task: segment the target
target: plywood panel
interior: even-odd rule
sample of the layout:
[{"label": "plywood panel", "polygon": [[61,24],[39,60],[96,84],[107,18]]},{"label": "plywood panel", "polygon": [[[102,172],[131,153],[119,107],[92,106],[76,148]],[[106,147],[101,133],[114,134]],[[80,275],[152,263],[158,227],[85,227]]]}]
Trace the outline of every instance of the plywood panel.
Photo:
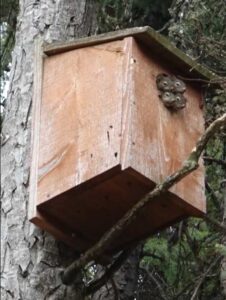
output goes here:
[{"label": "plywood panel", "polygon": [[[78,191],[78,187],[64,193],[57,197],[39,205],[38,208],[40,215],[49,220],[57,220],[57,224],[65,233],[69,237],[69,243],[74,236],[75,240],[75,248],[80,249],[86,249],[92,245],[126,213],[127,211],[149,191],[155,186],[150,180],[145,179],[139,174],[129,169],[124,171],[116,170],[107,178],[95,185],[91,184],[88,188],[84,182],[85,187]],[[119,238],[110,247],[111,251],[119,250],[129,244],[140,240],[161,229],[183,217],[187,216],[186,210],[172,201],[176,197],[170,193],[166,193],[162,196],[157,198],[153,201],[143,210],[140,213],[137,220],[127,228]]]},{"label": "plywood panel", "polygon": [[53,197],[105,171],[119,164],[121,131],[121,121],[122,65],[124,54],[123,50],[124,44],[122,40],[102,45],[75,50],[46,58],[44,64],[41,117],[39,169],[38,198],[40,202]]},{"label": "plywood panel", "polygon": [[[191,84],[187,83],[187,88],[185,95],[188,100],[186,108],[177,112],[173,112],[167,109],[159,99],[159,93],[156,87],[156,76],[161,73],[165,73],[179,75],[175,69],[164,66],[164,60],[160,61],[157,57],[152,55],[151,50],[143,47],[132,38],[132,57],[134,62],[133,67],[132,83],[134,87],[134,97],[131,101],[132,110],[131,117],[130,145],[131,149],[130,153],[127,157],[127,164],[154,182],[159,183],[167,176],[178,170],[193,148],[204,129],[203,118],[203,114],[200,108],[201,96],[200,90],[196,90]],[[205,201],[203,188],[204,182],[203,168],[202,166],[197,170],[170,189],[171,191],[189,203],[190,203],[202,211],[205,209]]]}]

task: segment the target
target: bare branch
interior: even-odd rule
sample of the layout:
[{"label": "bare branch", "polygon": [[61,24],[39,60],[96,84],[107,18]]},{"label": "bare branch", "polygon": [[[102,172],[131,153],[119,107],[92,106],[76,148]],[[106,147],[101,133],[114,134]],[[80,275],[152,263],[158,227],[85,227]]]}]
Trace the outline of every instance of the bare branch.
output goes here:
[{"label": "bare branch", "polygon": [[159,184],[149,193],[145,196],[130,209],[110,230],[106,232],[96,244],[85,252],[81,257],[70,265],[65,271],[62,276],[62,280],[64,284],[71,284],[79,269],[84,266],[90,261],[101,255],[108,247],[111,242],[115,240],[126,227],[134,221],[142,209],[144,209],[154,198],[167,191],[171,187],[193,171],[198,168],[198,161],[206,145],[209,140],[220,127],[226,125],[226,114],[225,114],[213,122],[206,130],[197,143],[196,146],[191,153],[188,158],[183,164],[182,168],[166,178],[163,182]]},{"label": "bare branch", "polygon": [[202,276],[197,285],[191,298],[191,300],[194,300],[197,294],[200,287],[204,281],[206,277],[213,267],[219,262],[222,257],[220,256],[218,256],[210,265],[206,271]]},{"label": "bare branch", "polygon": [[177,77],[185,81],[196,82],[204,83],[209,85],[214,84],[214,85],[218,84],[216,85],[225,84],[226,82],[226,81],[225,77],[218,77],[208,80],[207,80],[200,78],[189,78],[187,77],[179,76]]},{"label": "bare branch", "polygon": [[159,295],[160,293],[162,299],[167,300],[169,299],[165,293],[164,292],[164,287],[162,287],[161,283],[159,281],[152,273],[152,272],[149,271],[148,268],[144,267],[141,267],[143,271],[145,271],[148,277],[155,283],[157,288],[158,288],[159,292]]},{"label": "bare branch", "polygon": [[205,156],[204,155],[203,159],[208,162],[213,162],[223,166],[226,167],[226,161],[224,160],[216,159],[211,157]]},{"label": "bare branch", "polygon": [[223,232],[225,235],[226,233],[226,226],[222,224],[216,220],[206,215],[202,218],[204,218],[206,222],[211,223],[219,232],[219,230]]},{"label": "bare branch", "polygon": [[213,201],[213,203],[218,210],[222,209],[221,208],[220,202],[218,198],[218,197],[209,184],[206,178],[205,180],[205,187],[207,192],[210,196],[212,201]]}]

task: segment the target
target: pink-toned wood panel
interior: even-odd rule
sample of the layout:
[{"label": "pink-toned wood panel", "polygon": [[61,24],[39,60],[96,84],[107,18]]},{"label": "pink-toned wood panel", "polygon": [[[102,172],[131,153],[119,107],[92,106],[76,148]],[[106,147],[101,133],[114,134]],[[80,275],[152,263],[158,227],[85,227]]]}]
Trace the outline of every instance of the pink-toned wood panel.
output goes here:
[{"label": "pink-toned wood panel", "polygon": [[[134,91],[134,96],[131,100],[131,107],[130,122],[131,126],[130,133],[129,155],[127,155],[127,164],[148,178],[157,183],[161,182],[165,177],[171,174],[182,166],[183,161],[187,158],[204,129],[203,118],[203,113],[199,106],[201,94],[188,83],[185,95],[188,100],[186,108],[177,112],[173,112],[167,109],[159,99],[159,93],[156,87],[156,76],[160,73],[167,73],[177,75],[177,71],[169,68],[165,68],[163,63],[154,56],[151,56],[151,48],[147,51],[132,38],[132,61],[133,63],[131,84]],[[202,211],[205,210],[205,201],[203,188],[204,184],[203,166],[194,172],[172,188],[171,191],[186,201]]]},{"label": "pink-toned wood panel", "polygon": [[42,96],[39,163],[38,201],[40,203],[61,193],[119,164],[121,131],[122,86],[124,47],[124,41],[117,41],[101,45],[79,49],[45,58],[44,67]]},{"label": "pink-toned wood panel", "polygon": [[[75,243],[75,247],[82,248],[87,245],[91,246],[96,241],[128,211],[128,209],[146,194],[154,186],[147,180],[143,180],[142,176],[131,170],[127,170],[114,175],[108,179],[94,186],[90,189],[86,188],[78,193],[75,188],[57,197],[39,205],[38,207],[41,214],[52,220],[58,220],[58,226],[60,224],[70,238],[72,237],[76,238]],[[182,217],[186,217],[186,211],[171,200],[176,197],[169,193],[165,193],[164,197],[159,197],[150,203],[145,209],[141,211],[137,220],[127,228],[120,238],[111,247],[119,249],[126,244],[134,242],[146,237],[150,234],[160,229],[165,227],[172,222],[174,222]]]},{"label": "pink-toned wood panel", "polygon": [[[160,60],[154,53],[151,44],[146,48],[141,44],[147,37],[140,39],[139,46],[133,37],[125,37],[122,41],[120,35],[120,40],[91,46],[83,43],[76,49],[45,58],[41,90],[41,63],[37,78],[35,96],[36,102],[34,135],[35,139],[33,153],[32,175],[33,185],[31,192],[32,212],[31,221],[81,252],[88,248],[94,243],[127,211],[159,182],[179,168],[190,152],[203,131],[203,118],[200,106],[201,88],[187,84],[186,96],[189,103],[184,110],[172,113],[161,103],[156,86],[156,76],[162,72],[187,76],[186,64],[183,64],[182,73],[178,74],[172,65],[180,65],[175,57],[171,67],[166,61],[162,51]],[[109,251],[116,251],[190,215],[198,215],[205,211],[203,166],[173,187],[170,191],[155,199],[141,211],[138,217],[110,247]],[[37,169],[39,178],[37,183]],[[165,49],[166,56],[169,51]]]}]

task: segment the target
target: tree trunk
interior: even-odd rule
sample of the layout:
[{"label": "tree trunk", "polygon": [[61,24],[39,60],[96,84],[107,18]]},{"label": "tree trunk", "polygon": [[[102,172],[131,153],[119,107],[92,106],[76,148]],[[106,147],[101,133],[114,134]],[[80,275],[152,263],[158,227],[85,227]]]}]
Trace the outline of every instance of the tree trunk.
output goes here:
[{"label": "tree trunk", "polygon": [[56,1],[32,0],[21,0],[17,25],[16,40],[12,63],[10,79],[10,85],[3,124],[4,145],[2,147],[2,189],[1,194],[2,198],[1,271],[2,276],[1,285],[1,293],[2,299],[19,299],[28,300],[35,299],[39,300],[46,299],[80,299],[75,286],[69,288],[61,284],[59,273],[74,259],[74,253],[69,249],[56,241],[49,235],[41,231],[28,222],[28,193],[30,157],[31,113],[33,85],[34,39],[39,37],[48,42],[66,40],[81,36],[86,36],[94,32],[96,25],[96,16],[95,1],[89,0],[60,0]]},{"label": "tree trunk", "polygon": [[[225,297],[226,297],[226,256],[224,253],[224,256],[222,260],[221,269],[221,283],[223,291],[222,292]],[[224,201],[223,224],[225,227],[226,225],[226,179],[224,179],[222,183],[223,201]],[[226,247],[226,236],[225,233],[222,240],[222,244]]]}]

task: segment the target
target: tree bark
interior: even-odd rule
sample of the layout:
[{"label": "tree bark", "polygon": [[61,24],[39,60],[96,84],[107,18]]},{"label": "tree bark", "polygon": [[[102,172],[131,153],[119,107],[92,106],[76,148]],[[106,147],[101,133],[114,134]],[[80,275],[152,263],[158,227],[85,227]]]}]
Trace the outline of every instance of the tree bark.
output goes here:
[{"label": "tree bark", "polygon": [[[222,260],[221,267],[221,282],[223,295],[226,297],[226,256],[225,254]],[[226,179],[224,179],[222,183],[223,201],[224,206],[223,207],[223,225],[225,225],[226,227]],[[222,239],[222,243],[226,248],[226,234],[224,234]]]},{"label": "tree bark", "polygon": [[49,235],[30,224],[28,220],[28,198],[30,155],[31,115],[33,84],[34,40],[39,37],[48,42],[68,40],[77,37],[86,36],[94,32],[96,25],[96,5],[94,0],[60,0],[56,1],[32,0],[21,0],[17,25],[16,40],[13,56],[10,79],[10,86],[7,99],[3,124],[4,143],[2,147],[2,188],[1,192],[2,200],[1,264],[1,295],[3,300],[8,299],[38,300],[45,299],[79,299],[80,297],[75,285],[68,287],[62,285],[59,274],[75,257],[73,251],[55,240]]}]

